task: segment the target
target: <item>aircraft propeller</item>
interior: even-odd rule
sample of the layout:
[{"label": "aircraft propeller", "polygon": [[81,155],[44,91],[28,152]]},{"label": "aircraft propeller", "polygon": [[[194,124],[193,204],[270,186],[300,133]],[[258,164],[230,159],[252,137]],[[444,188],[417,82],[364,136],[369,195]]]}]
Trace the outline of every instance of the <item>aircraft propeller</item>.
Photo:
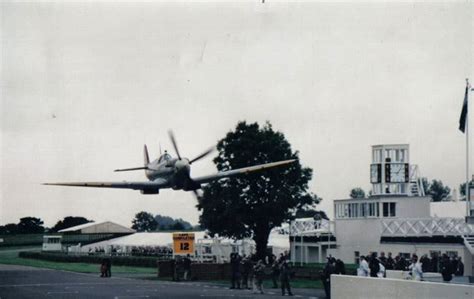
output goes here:
[{"label": "aircraft propeller", "polygon": [[[215,148],[213,145],[212,147],[208,149],[193,159],[189,160],[189,165],[207,156],[212,153],[215,149]],[[177,156],[179,160],[183,160],[182,159],[179,152],[175,136],[174,135],[173,131],[169,130],[168,133],[174,148]]]}]

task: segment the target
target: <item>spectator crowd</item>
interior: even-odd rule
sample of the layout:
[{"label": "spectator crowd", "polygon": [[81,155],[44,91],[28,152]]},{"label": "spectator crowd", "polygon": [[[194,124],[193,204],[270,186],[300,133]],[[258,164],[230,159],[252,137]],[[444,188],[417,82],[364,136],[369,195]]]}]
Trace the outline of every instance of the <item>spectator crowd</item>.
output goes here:
[{"label": "spectator crowd", "polygon": [[425,253],[420,259],[416,254],[412,254],[410,259],[406,259],[403,255],[399,254],[393,259],[390,251],[386,257],[384,252],[381,252],[379,257],[375,251],[367,256],[361,256],[357,273],[358,276],[382,277],[386,277],[385,270],[392,270],[409,271],[413,280],[423,280],[423,274],[428,272],[441,273],[443,281],[447,282],[451,281],[453,276],[464,276],[464,265],[460,257],[449,256],[446,254],[443,254],[440,259],[437,254],[433,254],[431,258]]}]

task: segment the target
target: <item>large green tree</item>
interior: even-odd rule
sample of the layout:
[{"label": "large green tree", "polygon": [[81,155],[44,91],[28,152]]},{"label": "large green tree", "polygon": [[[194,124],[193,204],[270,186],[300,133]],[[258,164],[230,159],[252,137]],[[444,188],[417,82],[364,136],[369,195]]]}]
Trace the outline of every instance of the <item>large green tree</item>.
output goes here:
[{"label": "large green tree", "polygon": [[23,217],[25,218],[21,218],[19,224],[18,222],[17,230],[18,228],[18,233],[23,234],[30,234],[43,233],[44,231],[44,225],[43,227],[44,222],[40,219],[35,217]]},{"label": "large green tree", "polygon": [[441,201],[445,199],[449,196],[451,189],[447,186],[445,186],[441,180],[432,180],[432,182],[428,184],[427,189],[424,181],[423,184],[425,188],[425,194],[431,196],[433,201],[436,202]]},{"label": "large green tree", "polygon": [[269,236],[271,229],[293,218],[296,210],[315,204],[318,200],[317,196],[308,191],[308,184],[312,176],[312,170],[301,166],[298,157],[298,152],[293,152],[289,143],[282,133],[273,130],[272,126],[268,123],[263,126],[253,123],[239,122],[234,131],[229,132],[226,137],[218,142],[217,149],[219,153],[214,162],[219,171],[224,171],[254,165],[290,159],[297,159],[294,163],[284,166],[212,182],[203,188],[203,196],[198,198],[198,209],[202,211],[200,218],[200,224],[212,234],[234,238],[252,237],[256,244],[257,257],[261,258],[265,255]]},{"label": "large green tree", "polygon": [[158,228],[158,224],[156,220],[152,214],[147,212],[142,211],[136,214],[134,219],[132,220],[133,226],[132,224],[132,229],[134,229],[138,231],[138,232],[149,231],[154,231]]}]

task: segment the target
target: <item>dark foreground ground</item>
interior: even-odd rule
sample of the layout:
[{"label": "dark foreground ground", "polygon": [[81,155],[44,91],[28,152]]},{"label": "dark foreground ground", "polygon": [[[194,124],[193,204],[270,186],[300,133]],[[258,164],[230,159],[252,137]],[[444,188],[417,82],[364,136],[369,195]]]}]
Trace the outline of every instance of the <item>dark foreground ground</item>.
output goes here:
[{"label": "dark foreground ground", "polygon": [[[184,282],[180,283],[161,281],[148,281],[141,278],[121,277],[101,278],[93,274],[86,274],[55,270],[0,264],[0,299],[43,298],[65,298],[70,299],[83,298],[87,299],[96,298],[110,298],[115,299],[132,298],[270,298],[281,297],[280,289],[272,289],[266,290],[266,295],[254,294],[249,290],[231,290],[226,286],[202,282]],[[294,298],[324,298],[324,291],[317,289],[294,289]]]}]

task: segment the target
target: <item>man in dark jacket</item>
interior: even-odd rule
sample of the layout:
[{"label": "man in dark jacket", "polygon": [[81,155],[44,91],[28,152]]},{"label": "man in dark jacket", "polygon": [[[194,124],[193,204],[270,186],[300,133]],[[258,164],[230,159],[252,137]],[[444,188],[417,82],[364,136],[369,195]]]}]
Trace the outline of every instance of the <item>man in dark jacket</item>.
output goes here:
[{"label": "man in dark jacket", "polygon": [[388,270],[393,270],[395,265],[395,262],[393,258],[392,257],[392,253],[390,252],[388,252],[388,255],[385,267],[387,271]]},{"label": "man in dark jacket", "polygon": [[250,257],[246,257],[245,254],[241,262],[242,274],[242,288],[252,289],[249,286],[249,279],[251,276],[253,265],[251,260]]},{"label": "man in dark jacket", "polygon": [[[282,294],[284,297],[285,293],[285,288],[287,291],[289,296],[293,296],[290,285],[291,269],[286,259],[283,259],[280,265],[279,271],[281,286]],[[274,262],[277,263],[277,261]]]},{"label": "man in dark jacket", "polygon": [[327,257],[328,260],[324,269],[321,275],[322,282],[325,290],[326,298],[329,299],[331,295],[330,290],[330,276],[335,273],[335,259],[331,257]]},{"label": "man in dark jacket", "polygon": [[379,262],[375,253],[372,253],[369,261],[370,277],[378,277],[377,274],[380,270]]},{"label": "man in dark jacket", "polygon": [[455,271],[455,276],[463,276],[464,274],[464,264],[462,262],[461,257],[458,257],[457,267]]},{"label": "man in dark jacket", "polygon": [[335,274],[340,274],[344,275],[346,274],[345,265],[343,261],[339,259],[337,259],[335,263]]},{"label": "man in dark jacket", "polygon": [[239,253],[232,253],[230,257],[231,271],[232,272],[231,289],[235,289],[236,284],[237,285],[237,289],[240,289],[240,281],[241,277],[240,264],[241,260],[239,255],[237,254]]},{"label": "man in dark jacket", "polygon": [[451,262],[449,258],[446,254],[443,254],[441,260],[440,265],[440,269],[443,279],[444,282],[448,282],[452,280],[452,276],[453,272]]}]

